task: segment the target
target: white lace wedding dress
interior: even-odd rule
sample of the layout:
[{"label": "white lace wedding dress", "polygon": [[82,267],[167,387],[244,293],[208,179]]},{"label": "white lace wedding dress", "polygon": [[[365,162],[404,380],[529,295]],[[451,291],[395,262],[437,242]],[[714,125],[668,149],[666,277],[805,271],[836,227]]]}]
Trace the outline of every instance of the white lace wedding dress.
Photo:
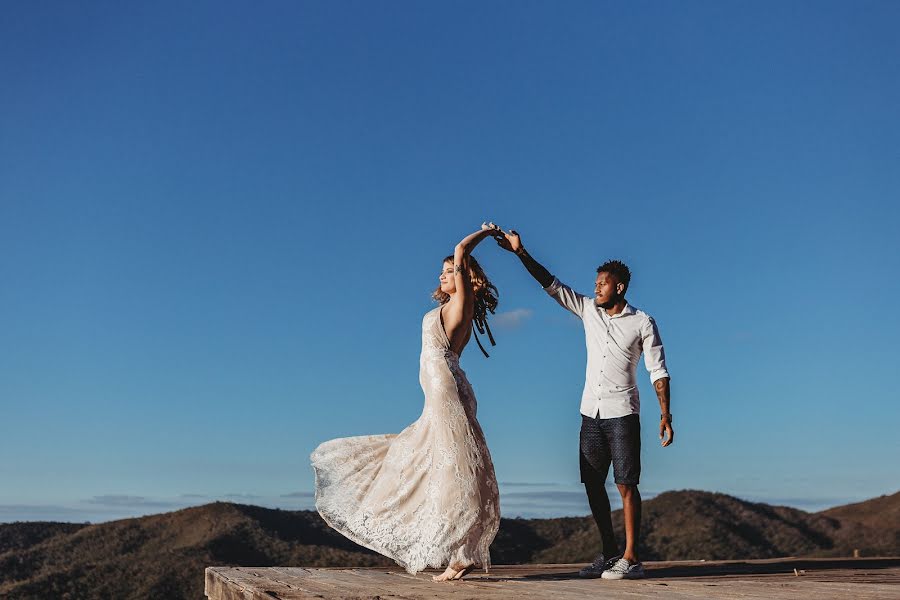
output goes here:
[{"label": "white lace wedding dress", "polygon": [[443,567],[451,564],[480,564],[487,570],[490,565],[489,547],[497,532],[499,524],[499,495],[493,466],[481,427],[476,419],[476,398],[442,327],[439,306],[424,316],[420,370],[420,381],[426,399],[421,417],[398,434],[374,435],[335,439],[322,444],[310,455],[316,478],[316,506],[323,519],[332,527],[355,542],[391,558],[413,574],[427,567]]}]

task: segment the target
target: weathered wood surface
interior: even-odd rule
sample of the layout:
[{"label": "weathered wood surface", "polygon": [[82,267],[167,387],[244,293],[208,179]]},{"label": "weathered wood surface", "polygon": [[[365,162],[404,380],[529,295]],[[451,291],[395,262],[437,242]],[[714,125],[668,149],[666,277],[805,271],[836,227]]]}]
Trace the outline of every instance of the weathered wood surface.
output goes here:
[{"label": "weathered wood surface", "polygon": [[335,599],[339,598],[416,600],[447,599],[532,600],[551,598],[562,600],[604,597],[611,600],[649,598],[664,600],[763,598],[773,600],[792,599],[900,600],[900,558],[826,559],[790,559],[777,560],[652,562],[645,563],[647,578],[642,580],[618,581],[579,578],[576,571],[584,565],[529,565],[495,566],[489,574],[474,572],[460,582],[436,583],[431,581],[431,571],[411,576],[398,568],[212,567],[206,569],[206,595],[211,600],[266,600]]}]

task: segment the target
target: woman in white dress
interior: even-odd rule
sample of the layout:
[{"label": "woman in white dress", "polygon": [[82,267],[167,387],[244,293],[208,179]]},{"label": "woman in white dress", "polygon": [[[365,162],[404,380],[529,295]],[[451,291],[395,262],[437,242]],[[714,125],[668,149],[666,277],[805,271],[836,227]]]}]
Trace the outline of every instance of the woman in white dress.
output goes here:
[{"label": "woman in white dress", "polygon": [[427,567],[448,567],[435,581],[459,580],[479,563],[487,571],[490,565],[489,547],[499,529],[499,494],[491,458],[477,417],[474,392],[459,364],[459,357],[471,337],[473,326],[484,334],[488,312],[493,313],[497,303],[496,290],[470,253],[479,242],[500,230],[491,223],[463,239],[443,262],[440,284],[432,296],[441,304],[423,317],[420,381],[426,399],[421,417],[398,434],[371,435],[336,439],[322,444],[310,455],[316,478],[316,507],[323,519],[332,527],[358,544],[390,557],[412,574]]}]

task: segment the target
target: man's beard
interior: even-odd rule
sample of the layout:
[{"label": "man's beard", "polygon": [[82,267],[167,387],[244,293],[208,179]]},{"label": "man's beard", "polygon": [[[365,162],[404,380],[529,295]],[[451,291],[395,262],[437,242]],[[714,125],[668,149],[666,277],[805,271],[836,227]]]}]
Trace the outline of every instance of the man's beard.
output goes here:
[{"label": "man's beard", "polygon": [[598,303],[598,306],[606,310],[613,308],[623,297],[617,294],[611,297],[607,302],[602,303]]}]

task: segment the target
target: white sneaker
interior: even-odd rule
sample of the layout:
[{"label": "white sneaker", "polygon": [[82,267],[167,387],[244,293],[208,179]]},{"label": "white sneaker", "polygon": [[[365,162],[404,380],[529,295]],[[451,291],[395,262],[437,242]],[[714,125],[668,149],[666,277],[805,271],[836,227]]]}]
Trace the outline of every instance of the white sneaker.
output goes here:
[{"label": "white sneaker", "polygon": [[601,577],[604,579],[611,579],[615,580],[624,579],[634,579],[645,578],[645,573],[641,562],[631,563],[627,560],[623,558],[619,558],[612,566],[603,571]]},{"label": "white sneaker", "polygon": [[608,559],[607,560],[602,552],[595,559],[592,564],[582,568],[579,572],[579,577],[586,578],[600,578],[603,572],[611,567],[622,555]]}]

